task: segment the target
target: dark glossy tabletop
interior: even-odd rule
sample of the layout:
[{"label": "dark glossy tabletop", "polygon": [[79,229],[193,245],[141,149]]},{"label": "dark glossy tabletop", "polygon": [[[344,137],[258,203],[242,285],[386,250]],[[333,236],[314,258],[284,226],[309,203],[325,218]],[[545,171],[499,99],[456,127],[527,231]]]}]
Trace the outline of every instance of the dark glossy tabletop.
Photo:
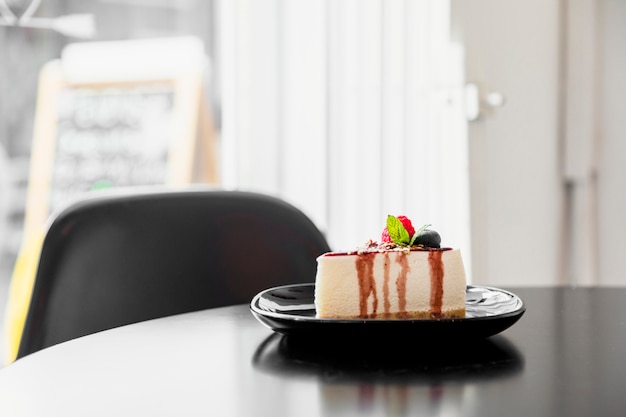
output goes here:
[{"label": "dark glossy tabletop", "polygon": [[336,340],[309,341],[276,335],[253,318],[247,305],[208,310],[127,326],[71,341],[30,355],[0,370],[0,415],[52,415],[75,416],[93,415],[314,416],[429,416],[626,416],[626,288],[508,288],[524,300],[527,310],[519,322],[499,335],[483,340],[441,346],[407,333],[405,342],[391,345],[374,341],[337,344]]}]

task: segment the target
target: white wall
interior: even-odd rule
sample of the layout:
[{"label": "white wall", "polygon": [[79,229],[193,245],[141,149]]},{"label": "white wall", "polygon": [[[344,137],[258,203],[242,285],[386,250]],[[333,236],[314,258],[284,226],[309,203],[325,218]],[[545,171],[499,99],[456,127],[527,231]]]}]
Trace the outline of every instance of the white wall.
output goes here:
[{"label": "white wall", "polygon": [[481,118],[469,125],[471,179],[471,199],[474,276],[476,281],[499,285],[626,285],[624,248],[626,201],[624,179],[626,175],[626,120],[623,115],[626,108],[626,3],[619,0],[452,0],[454,39],[466,47],[466,80],[479,85],[483,100],[492,91],[502,92],[506,100],[502,107],[491,108],[483,101]]},{"label": "white wall", "polygon": [[[559,0],[452,0],[454,39],[465,48],[466,80],[478,86],[480,98],[480,116],[468,126],[471,181],[472,243],[474,282],[497,286],[546,285],[559,283],[561,264],[561,191],[559,127],[560,123],[559,69],[560,51]],[[494,91],[504,96],[504,105],[491,107],[486,100]]]},{"label": "white wall", "polygon": [[626,2],[613,0],[571,0],[564,3],[564,15],[566,19],[564,64],[563,153],[564,179],[566,187],[565,214],[568,222],[563,244],[569,257],[563,274],[568,283],[576,285],[626,285],[626,258],[623,254],[623,248],[626,243],[626,224],[623,219],[626,212],[626,140],[626,120],[623,113],[626,108],[626,26]]},{"label": "white wall", "polygon": [[601,59],[598,80],[599,97],[598,128],[600,139],[597,164],[598,168],[597,178],[598,184],[597,232],[599,237],[598,242],[598,282],[605,285],[626,285],[626,257],[623,252],[626,245],[626,66],[626,2],[619,0],[603,0],[599,6],[600,23],[598,32],[601,42],[598,46],[598,52]]}]

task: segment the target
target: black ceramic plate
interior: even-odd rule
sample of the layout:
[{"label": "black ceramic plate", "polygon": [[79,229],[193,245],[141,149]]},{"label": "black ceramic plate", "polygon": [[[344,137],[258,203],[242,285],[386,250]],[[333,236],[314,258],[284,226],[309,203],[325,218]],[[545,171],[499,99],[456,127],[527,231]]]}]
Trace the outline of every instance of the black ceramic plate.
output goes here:
[{"label": "black ceramic plate", "polygon": [[467,286],[466,295],[466,318],[451,319],[317,319],[314,301],[315,284],[297,284],[266,289],[253,298],[250,308],[255,317],[262,323],[278,333],[295,336],[334,337],[370,337],[405,338],[411,333],[420,337],[448,339],[457,337],[466,338],[470,337],[483,338],[497,334],[513,325],[525,312],[524,302],[513,293],[496,288],[480,286]]}]

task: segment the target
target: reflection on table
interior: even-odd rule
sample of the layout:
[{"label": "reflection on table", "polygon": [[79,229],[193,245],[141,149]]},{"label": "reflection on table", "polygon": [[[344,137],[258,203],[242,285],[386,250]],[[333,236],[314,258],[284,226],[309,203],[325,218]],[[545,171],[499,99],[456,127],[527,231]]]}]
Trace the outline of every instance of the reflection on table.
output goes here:
[{"label": "reflection on table", "polygon": [[408,334],[406,343],[400,346],[387,344],[383,341],[376,341],[366,344],[337,343],[273,334],[263,341],[255,353],[253,360],[255,368],[272,375],[291,379],[311,378],[320,384],[320,394],[324,414],[332,411],[354,409],[375,414],[405,415],[417,412],[430,414],[445,407],[448,412],[454,410],[460,414],[473,391],[467,387],[472,383],[509,378],[522,371],[524,363],[520,353],[505,337],[499,336],[465,345],[459,343],[430,345]]}]

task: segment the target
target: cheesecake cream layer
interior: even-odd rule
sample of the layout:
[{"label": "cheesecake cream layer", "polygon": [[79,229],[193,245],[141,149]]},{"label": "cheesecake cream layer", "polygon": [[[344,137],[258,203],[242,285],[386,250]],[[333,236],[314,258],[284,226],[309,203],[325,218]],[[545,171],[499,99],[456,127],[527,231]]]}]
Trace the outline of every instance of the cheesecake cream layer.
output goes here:
[{"label": "cheesecake cream layer", "polygon": [[458,249],[440,249],[420,250],[392,249],[394,250],[347,253],[327,253],[317,258],[318,265],[315,290],[315,300],[317,317],[324,318],[439,318],[464,317],[465,311],[466,277],[461,254]]}]

